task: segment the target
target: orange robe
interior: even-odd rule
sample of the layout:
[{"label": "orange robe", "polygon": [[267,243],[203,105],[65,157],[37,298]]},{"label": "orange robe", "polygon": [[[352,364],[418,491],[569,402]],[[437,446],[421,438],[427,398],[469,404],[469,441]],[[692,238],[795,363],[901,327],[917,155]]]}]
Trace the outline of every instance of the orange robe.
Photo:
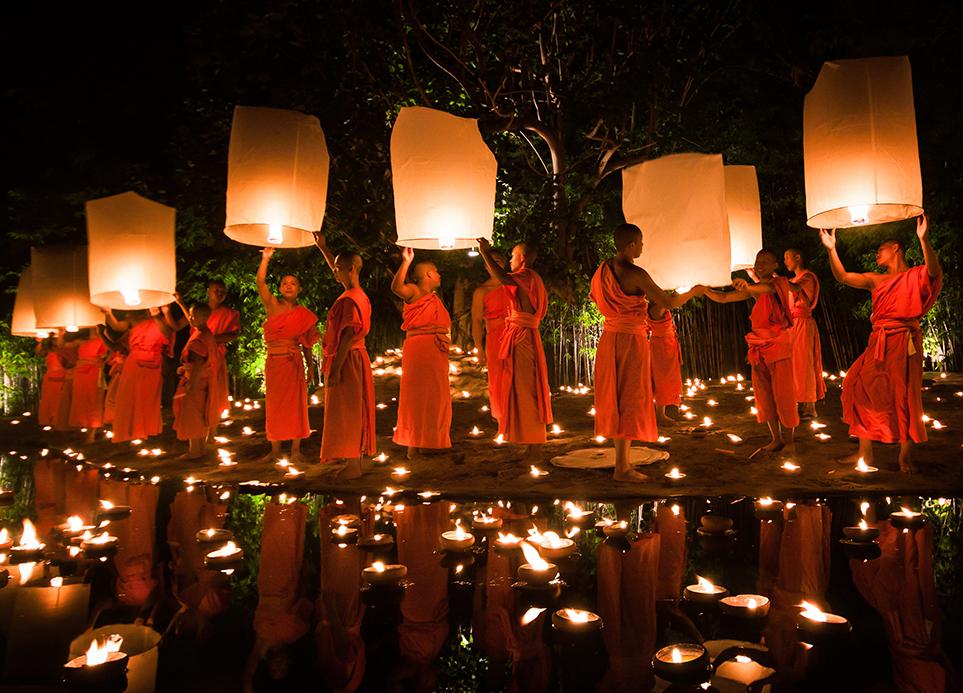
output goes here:
[{"label": "orange robe", "polygon": [[116,402],[117,392],[120,382],[120,373],[122,372],[126,356],[123,352],[115,351],[106,359],[109,365],[108,376],[108,383],[104,401],[104,423],[113,423],[116,408]]},{"label": "orange robe", "polygon": [[844,380],[842,394],[843,420],[850,425],[850,436],[888,443],[912,441],[918,443],[926,441],[927,437],[922,417],[922,338],[919,319],[934,305],[942,285],[942,279],[932,279],[924,266],[918,266],[889,278],[873,290],[871,320],[873,328],[867,348],[851,367]]},{"label": "orange robe", "polygon": [[683,590],[683,581],[687,566],[686,523],[684,511],[680,508],[677,516],[670,507],[664,503],[657,506],[656,530],[660,538],[660,545],[656,599],[678,601]]},{"label": "orange robe", "polygon": [[178,600],[205,616],[211,616],[224,610],[228,604],[230,591],[227,577],[219,571],[208,570],[204,566],[204,550],[196,541],[197,532],[210,528],[222,528],[227,511],[227,505],[208,502],[203,492],[180,491],[175,496],[170,508],[170,518],[167,529],[168,544],[170,548],[174,590]]},{"label": "orange robe", "polygon": [[158,582],[154,575],[154,552],[156,519],[159,496],[159,486],[152,484],[138,484],[102,479],[101,484],[101,497],[118,505],[130,505],[132,513],[128,519],[110,523],[109,533],[118,537],[118,551],[114,559],[117,576],[116,590],[118,599],[124,604],[134,606],[144,606]]},{"label": "orange robe", "polygon": [[319,335],[316,328],[317,316],[305,307],[299,305],[290,310],[268,317],[263,326],[263,332],[267,347],[267,356],[265,364],[266,420],[266,436],[269,441],[280,441],[306,438],[310,435],[305,370],[301,347],[310,347],[318,341]]},{"label": "orange robe", "polygon": [[365,292],[360,287],[344,291],[329,310],[322,345],[324,357],[323,368],[326,379],[338,350],[342,330],[351,326],[354,330],[349,349],[341,369],[341,381],[333,385],[326,383],[324,398],[324,418],[320,456],[322,462],[338,459],[353,459],[373,454],[376,450],[374,385],[370,361],[364,342],[371,325],[371,304]]},{"label": "orange robe", "polygon": [[393,441],[399,445],[435,449],[450,448],[451,400],[448,357],[450,316],[437,294],[429,293],[412,303],[404,304],[402,329],[406,332],[402,355],[402,372],[398,406],[398,418]]},{"label": "orange robe", "polygon": [[41,395],[38,412],[38,425],[45,426],[52,426],[56,423],[66,376],[66,371],[58,350],[51,350],[45,356],[46,371],[41,384]]},{"label": "orange robe", "polygon": [[485,322],[485,355],[487,364],[489,391],[489,397],[492,417],[497,420],[501,418],[502,414],[499,400],[493,395],[502,387],[501,380],[504,371],[504,367],[500,355],[502,339],[511,299],[510,293],[505,286],[500,285],[486,293],[483,299],[483,315]]},{"label": "orange robe", "polygon": [[597,347],[595,365],[595,434],[609,438],[635,440],[655,441],[658,437],[653,397],[649,345],[646,335],[646,313],[648,304],[644,296],[632,296],[625,293],[620,286],[609,261],[605,261],[598,268],[591,281],[590,296],[604,317],[604,329]]},{"label": "orange robe", "polygon": [[[506,286],[511,300],[500,347],[501,370],[499,391],[496,396],[502,417],[499,421],[499,431],[508,442],[524,444],[540,444],[546,441],[546,425],[553,422],[546,361],[539,329],[540,322],[547,314],[548,296],[541,278],[534,270],[524,269],[510,274],[518,285]],[[520,291],[526,293],[535,313],[521,312],[518,295]]]},{"label": "orange robe", "polygon": [[789,311],[789,297],[788,280],[784,277],[776,276],[771,280],[775,293],[763,294],[757,297],[750,316],[751,332],[745,336],[748,347],[748,361],[751,365],[757,420],[762,423],[778,420],[784,427],[792,428],[798,426],[799,419],[793,374],[791,318]]},{"label": "orange robe", "polygon": [[129,352],[119,377],[112,430],[114,443],[146,438],[162,431],[161,407],[162,377],[162,356],[168,345],[168,339],[152,317],[132,327],[129,334]]},{"label": "orange robe", "polygon": [[682,356],[671,311],[666,310],[661,319],[653,319],[651,315],[647,315],[654,401],[657,406],[681,405],[682,385],[682,378],[681,374]]},{"label": "orange robe", "polygon": [[[216,425],[226,400],[227,384],[223,379],[226,375],[223,355],[219,349],[214,335],[207,329],[193,331],[182,351],[181,358],[183,373],[173,400],[174,421],[173,426],[179,440],[187,440],[205,438],[212,427]],[[192,354],[204,361],[191,361]]]},{"label": "orange robe", "polygon": [[[228,333],[233,333],[240,330],[240,317],[239,312],[222,304],[213,310],[207,321],[207,327],[215,337]],[[227,344],[218,342],[217,346],[222,358],[218,362],[218,368],[222,369],[217,381],[225,383],[223,391],[215,394],[221,398],[217,403],[221,411],[229,409],[230,403],[228,399],[229,393],[229,379],[227,370],[226,355]]]},{"label": "orange robe", "polygon": [[53,426],[55,430],[64,431],[71,429],[69,422],[73,393],[73,385],[75,373],[75,368],[78,358],[78,342],[73,342],[59,350],[60,358],[65,370],[63,387],[59,398],[55,420]]},{"label": "orange robe", "polygon": [[103,371],[107,348],[98,336],[82,342],[78,348],[78,359],[74,369],[74,374],[68,425],[73,428],[100,428],[103,423],[105,389]]},{"label": "orange robe", "polygon": [[300,594],[300,580],[307,509],[304,504],[296,502],[291,504],[268,503],[265,508],[261,546],[261,558],[258,579],[259,598],[254,617],[254,629],[258,637],[266,642],[269,648],[292,644],[306,634],[309,626],[310,604]]},{"label": "orange robe", "polygon": [[818,328],[813,313],[818,301],[820,286],[817,276],[809,270],[804,270],[789,281],[802,287],[810,303],[807,307],[796,301],[794,293],[790,292],[789,297],[790,308],[793,321],[792,337],[794,380],[797,402],[814,402],[825,397],[826,389],[822,374],[821,343]]}]

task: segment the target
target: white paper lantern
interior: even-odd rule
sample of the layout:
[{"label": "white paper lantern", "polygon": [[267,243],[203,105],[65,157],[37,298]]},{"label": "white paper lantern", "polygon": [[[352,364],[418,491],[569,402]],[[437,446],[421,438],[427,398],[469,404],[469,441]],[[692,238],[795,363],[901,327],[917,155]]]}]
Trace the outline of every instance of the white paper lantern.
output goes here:
[{"label": "white paper lantern", "polygon": [[721,155],[710,155],[687,153],[666,156],[624,169],[622,174],[623,186],[622,205],[626,221],[642,229],[644,246],[642,255],[636,262],[645,268],[659,286],[668,289],[684,289],[697,284],[718,286],[730,284],[730,245],[724,168]]},{"label": "white paper lantern", "polygon": [[922,214],[922,192],[910,63],[906,56],[825,62],[815,84],[804,100],[804,155],[808,226],[815,228],[841,228],[903,220]]},{"label": "white paper lantern", "polygon": [[726,201],[728,214],[731,254],[731,267],[732,271],[749,268],[754,265],[756,255],[762,247],[762,234],[760,200],[756,170],[754,166],[744,166],[728,165],[724,167],[726,187]]},{"label": "white paper lantern", "polygon": [[143,309],[165,305],[172,302],[176,284],[175,239],[175,209],[147,199],[133,192],[120,194],[86,202],[90,301],[96,305],[116,309]]},{"label": "white paper lantern", "polygon": [[55,245],[31,248],[31,274],[33,305],[37,329],[65,329],[70,332],[76,331],[80,328],[93,326],[103,322],[103,313],[89,301],[87,246]]},{"label": "white paper lantern", "polygon": [[402,108],[395,122],[391,137],[391,162],[398,245],[415,248],[432,249],[470,248],[478,244],[475,239],[483,237],[491,241],[493,228],[497,165],[494,155],[482,139],[475,119],[462,118],[437,110],[421,107]]},{"label": "white paper lantern", "polygon": [[295,248],[313,245],[312,232],[320,230],[324,218],[329,170],[329,157],[323,132],[316,117],[289,110],[238,106],[234,112],[229,151],[225,234],[234,240],[251,245]]},{"label": "white paper lantern", "polygon": [[37,329],[32,292],[32,273],[29,266],[22,271],[18,281],[18,285],[11,322],[11,327],[10,331],[13,336],[33,337],[38,336],[45,336],[46,331]]}]

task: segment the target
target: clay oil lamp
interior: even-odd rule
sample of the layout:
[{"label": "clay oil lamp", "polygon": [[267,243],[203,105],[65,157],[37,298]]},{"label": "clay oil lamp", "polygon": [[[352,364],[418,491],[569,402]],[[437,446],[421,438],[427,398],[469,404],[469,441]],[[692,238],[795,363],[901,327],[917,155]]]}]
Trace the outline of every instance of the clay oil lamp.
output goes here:
[{"label": "clay oil lamp", "polygon": [[517,536],[510,532],[506,534],[499,532],[494,544],[495,550],[500,553],[506,553],[520,550],[523,538]]},{"label": "clay oil lamp", "polygon": [[542,540],[538,546],[539,552],[544,559],[551,560],[557,560],[565,558],[571,555],[576,549],[575,542],[569,538],[561,537],[553,531],[549,531],[542,535]]},{"label": "clay oil lamp", "polygon": [[595,511],[590,510],[586,510],[576,505],[569,500],[563,505],[565,523],[581,528],[588,526],[594,522],[596,515]]},{"label": "clay oil lamp", "polygon": [[225,545],[218,549],[205,554],[204,559],[204,564],[206,568],[213,570],[232,571],[240,566],[243,561],[244,555],[243,549],[239,547],[232,541],[228,541]]},{"label": "clay oil lamp", "polygon": [[331,541],[336,544],[350,544],[358,542],[359,531],[358,528],[353,527],[343,524],[339,524],[337,527],[331,530]]},{"label": "clay oil lamp", "polygon": [[704,647],[698,644],[690,643],[682,643],[663,647],[656,652],[651,663],[656,676],[671,683],[698,686],[709,681],[710,677],[710,659],[708,653]]},{"label": "clay oil lamp", "polygon": [[518,567],[518,577],[519,581],[529,586],[538,587],[545,587],[559,576],[557,566],[544,560],[539,554],[537,549],[527,542],[522,542],[521,547],[526,562]]},{"label": "clay oil lamp", "polygon": [[407,468],[403,466],[397,466],[392,469],[391,476],[393,480],[398,481],[402,481],[406,479],[410,475],[411,471]]},{"label": "clay oil lamp", "polygon": [[128,654],[118,651],[122,641],[118,638],[110,638],[104,641],[95,639],[84,654],[67,662],[63,669],[63,681],[70,690],[110,693],[124,691],[127,687]]},{"label": "clay oil lamp", "polygon": [[721,586],[715,585],[710,581],[700,576],[696,576],[698,580],[696,584],[686,586],[684,593],[684,598],[688,602],[707,606],[716,604],[720,599],[729,595],[728,590]]},{"label": "clay oil lamp", "polygon": [[707,514],[703,514],[700,519],[701,530],[706,533],[713,534],[723,534],[730,531],[733,525],[733,519],[721,515]]},{"label": "clay oil lamp", "polygon": [[365,584],[374,587],[398,587],[407,574],[407,567],[400,564],[386,564],[380,561],[376,561],[371,566],[367,567],[362,570],[362,578]]},{"label": "clay oil lamp", "polygon": [[625,537],[628,532],[628,522],[624,520],[620,521],[616,521],[609,518],[605,518],[596,523],[596,531],[607,538],[614,538]]},{"label": "clay oil lamp", "polygon": [[37,536],[36,529],[32,522],[28,519],[23,519],[23,530],[18,544],[10,547],[9,551],[11,564],[18,564],[22,563],[35,562],[43,559],[45,547],[45,544],[39,541]]},{"label": "clay oil lamp", "polygon": [[755,517],[759,520],[769,522],[780,520],[783,518],[783,513],[784,505],[782,501],[775,500],[770,497],[764,497],[756,500],[754,504]]},{"label": "clay oil lamp", "polygon": [[680,481],[686,477],[686,474],[681,472],[677,467],[673,467],[669,472],[665,474],[665,477],[671,481]]},{"label": "clay oil lamp", "polygon": [[925,524],[925,520],[921,513],[914,511],[906,506],[902,506],[900,511],[894,512],[890,514],[890,521],[892,525],[898,529],[905,530],[914,530],[919,529]]},{"label": "clay oil lamp", "polygon": [[770,608],[770,599],[766,596],[755,594],[741,594],[722,597],[719,601],[721,613],[725,615],[750,620],[763,619],[768,615]]},{"label": "clay oil lamp", "polygon": [[871,466],[867,465],[863,458],[859,457],[855,469],[856,472],[862,474],[869,474],[879,472],[878,468]]},{"label": "clay oil lamp", "polygon": [[130,506],[124,505],[116,505],[110,501],[106,500],[100,500],[100,507],[97,512],[96,518],[98,522],[106,520],[111,522],[123,520],[129,518],[131,511]]},{"label": "clay oil lamp", "polygon": [[222,547],[229,541],[233,540],[234,536],[231,530],[220,528],[207,528],[197,532],[195,536],[195,540],[199,547],[206,552]]},{"label": "clay oil lamp", "polygon": [[5,553],[12,547],[13,543],[11,536],[6,528],[0,528],[0,554]]},{"label": "clay oil lamp", "polygon": [[98,535],[83,539],[80,546],[85,558],[92,559],[98,559],[110,556],[116,553],[118,546],[118,537],[109,535],[105,530]]},{"label": "clay oil lamp", "polygon": [[600,630],[603,625],[601,617],[593,612],[579,609],[564,608],[555,611],[552,617],[552,625],[555,630],[571,635],[578,635]]},{"label": "clay oil lamp", "polygon": [[357,539],[357,544],[359,549],[369,551],[376,551],[386,549],[390,547],[394,544],[394,538],[389,534],[380,534],[380,533]]},{"label": "clay oil lamp", "polygon": [[340,514],[331,518],[329,522],[329,527],[334,530],[335,529],[342,525],[351,528],[361,528],[361,520],[357,515],[351,514]]},{"label": "clay oil lamp", "polygon": [[797,619],[797,631],[801,640],[808,642],[815,642],[835,639],[850,634],[851,626],[848,620],[840,615],[824,612],[817,606],[807,601],[804,601],[799,605],[802,609]]},{"label": "clay oil lamp", "polygon": [[69,540],[80,536],[85,532],[95,529],[95,526],[85,524],[81,517],[75,515],[67,518],[65,522],[56,526],[56,529],[63,538]]},{"label": "clay oil lamp", "polygon": [[0,507],[8,507],[14,504],[15,498],[15,493],[13,490],[0,488]]},{"label": "clay oil lamp", "polygon": [[480,514],[474,516],[472,519],[472,528],[477,531],[484,532],[492,532],[501,529],[503,525],[503,519],[486,514]]},{"label": "clay oil lamp", "polygon": [[440,536],[440,549],[444,551],[457,552],[463,552],[467,551],[474,545],[475,541],[474,535],[464,530],[460,524],[456,524],[455,529],[443,532]]},{"label": "clay oil lamp", "polygon": [[860,519],[858,526],[846,527],[843,528],[843,533],[846,539],[864,543],[874,542],[879,537],[879,529],[869,526],[865,519]]}]

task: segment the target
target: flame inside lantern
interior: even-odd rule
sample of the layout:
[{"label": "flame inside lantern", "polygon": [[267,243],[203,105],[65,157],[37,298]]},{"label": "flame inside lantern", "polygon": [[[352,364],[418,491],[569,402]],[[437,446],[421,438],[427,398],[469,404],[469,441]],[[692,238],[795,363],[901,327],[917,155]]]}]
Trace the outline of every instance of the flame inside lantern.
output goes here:
[{"label": "flame inside lantern", "polygon": [[549,569],[549,563],[542,559],[537,550],[537,549],[527,542],[523,542],[521,546],[526,562],[534,571],[543,571]]},{"label": "flame inside lantern", "polygon": [[269,224],[269,228],[267,238],[267,243],[277,245],[283,243],[283,229],[281,224]]},{"label": "flame inside lantern", "polygon": [[141,305],[141,297],[138,289],[133,287],[122,287],[120,289],[125,305],[130,306],[137,306]]}]

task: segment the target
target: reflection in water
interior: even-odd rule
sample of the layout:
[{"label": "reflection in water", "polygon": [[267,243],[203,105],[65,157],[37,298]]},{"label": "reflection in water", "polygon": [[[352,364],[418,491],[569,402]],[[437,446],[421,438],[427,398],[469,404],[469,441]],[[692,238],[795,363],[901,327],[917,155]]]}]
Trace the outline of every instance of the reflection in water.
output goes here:
[{"label": "reflection in water", "polygon": [[[0,509],[12,546],[20,540],[20,518],[34,516],[47,559],[19,567],[14,549],[0,544],[7,584],[0,591],[1,682],[54,680],[67,646],[91,616],[101,625],[141,619],[164,634],[156,676],[159,689],[397,691],[704,690],[735,691],[766,684],[862,691],[891,682],[898,690],[948,691],[956,681],[943,647],[939,602],[959,604],[960,566],[940,557],[959,554],[961,501],[885,498],[781,499],[783,503],[740,498],[689,498],[631,504],[457,501],[402,492],[373,499],[236,495],[236,488],[109,479],[82,463],[46,457],[27,464],[4,463],[3,486],[17,490],[13,506]],[[61,526],[69,515],[94,525],[100,499],[131,508],[131,514],[102,528],[118,538],[117,552],[87,557]],[[205,555],[230,539],[243,549],[246,563],[205,568]],[[903,503],[924,511],[925,522],[916,529],[917,519],[888,520]],[[43,669],[23,665],[26,643],[53,664]],[[458,551],[440,550],[442,533],[463,528],[446,543]],[[506,536],[524,537],[529,556]],[[951,646],[958,644],[959,630],[950,619]],[[934,583],[934,561],[942,590]]]}]

